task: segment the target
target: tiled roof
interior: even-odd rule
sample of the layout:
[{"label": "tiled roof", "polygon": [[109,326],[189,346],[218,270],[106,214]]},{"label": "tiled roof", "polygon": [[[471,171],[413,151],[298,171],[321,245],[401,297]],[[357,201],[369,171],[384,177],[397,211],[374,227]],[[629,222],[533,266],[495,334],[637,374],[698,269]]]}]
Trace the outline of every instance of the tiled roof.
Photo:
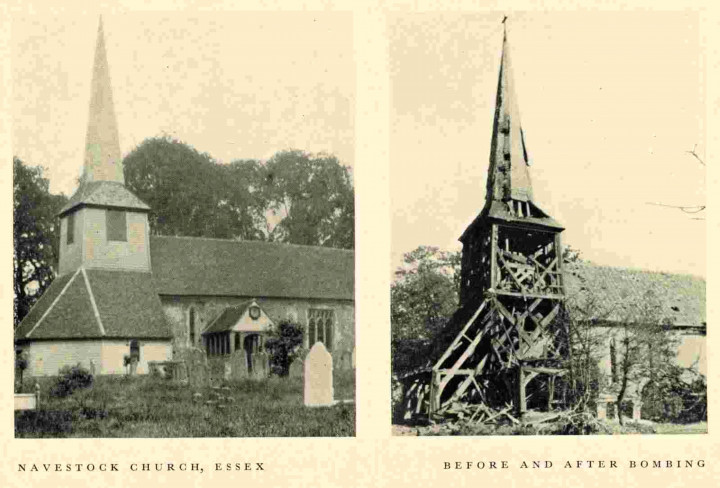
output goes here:
[{"label": "tiled roof", "polygon": [[150,241],[152,269],[159,295],[188,295],[333,299],[354,300],[354,252],[350,250],[294,245],[257,241],[238,241],[202,238],[151,236]]},{"label": "tiled roof", "polygon": [[121,182],[103,181],[92,181],[83,183],[73,195],[65,206],[60,210],[59,215],[61,216],[78,206],[87,205],[122,208],[128,208],[143,211],[149,211],[150,207],[143,202],[131,192]]},{"label": "tiled roof", "polygon": [[601,266],[584,262],[565,266],[566,290],[570,310],[591,309],[599,320],[620,321],[633,320],[638,314],[638,305],[653,300],[659,305],[658,316],[670,319],[675,326],[704,326],[706,322],[706,284],[703,278],[690,275]]},{"label": "tiled roof", "polygon": [[222,332],[231,329],[238,321],[242,316],[252,301],[249,301],[240,305],[226,308],[203,332],[203,334],[214,332]]},{"label": "tiled roof", "polygon": [[75,273],[61,276],[53,282],[15,331],[15,340],[40,339],[140,338],[171,338],[171,333],[165,319],[152,277],[149,273],[101,270],[79,270]]}]

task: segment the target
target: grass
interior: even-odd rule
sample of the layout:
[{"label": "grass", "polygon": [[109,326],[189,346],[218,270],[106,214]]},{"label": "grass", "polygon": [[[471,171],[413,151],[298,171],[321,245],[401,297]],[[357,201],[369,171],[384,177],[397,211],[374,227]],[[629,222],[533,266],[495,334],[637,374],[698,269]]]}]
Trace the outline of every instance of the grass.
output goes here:
[{"label": "grass", "polygon": [[704,434],[708,433],[708,429],[707,422],[698,422],[700,423],[682,424],[660,423],[655,425],[657,434]]},{"label": "grass", "polygon": [[[162,438],[185,437],[258,437],[355,436],[355,407],[353,403],[330,407],[308,408],[303,405],[303,384],[301,378],[285,378],[271,377],[263,381],[251,380],[224,383],[224,389],[194,388],[148,376],[98,376],[90,388],[76,391],[66,398],[55,398],[48,395],[54,380],[45,378],[41,383],[41,408],[37,411],[15,412],[15,437],[158,437]],[[354,372],[335,372],[335,399],[354,399]]]}]

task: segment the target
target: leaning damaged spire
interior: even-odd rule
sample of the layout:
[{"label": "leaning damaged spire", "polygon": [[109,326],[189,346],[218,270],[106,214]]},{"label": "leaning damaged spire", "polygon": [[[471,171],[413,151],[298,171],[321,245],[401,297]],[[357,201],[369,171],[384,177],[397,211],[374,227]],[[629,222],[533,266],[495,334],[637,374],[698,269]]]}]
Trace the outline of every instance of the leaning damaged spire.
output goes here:
[{"label": "leaning damaged spire", "polygon": [[534,200],[530,172],[530,163],[522,129],[506,31],[503,32],[503,39],[501,61],[499,72],[491,146],[485,206],[481,216],[508,221],[522,220],[526,222],[550,227],[561,228],[559,224],[539,208]]},{"label": "leaning damaged spire", "polygon": [[102,18],[99,23],[93,69],[88,125],[86,139],[84,170],[84,180],[88,182],[97,181],[111,181],[124,184],[124,179],[117,124],[113,102],[109,71],[104,38]]},{"label": "leaning damaged spire", "polygon": [[499,74],[490,158],[490,170],[488,178],[488,198],[500,201],[514,200],[522,202],[532,201],[532,188],[529,171],[529,162],[525,146],[513,76],[507,36],[504,31],[501,62]]}]

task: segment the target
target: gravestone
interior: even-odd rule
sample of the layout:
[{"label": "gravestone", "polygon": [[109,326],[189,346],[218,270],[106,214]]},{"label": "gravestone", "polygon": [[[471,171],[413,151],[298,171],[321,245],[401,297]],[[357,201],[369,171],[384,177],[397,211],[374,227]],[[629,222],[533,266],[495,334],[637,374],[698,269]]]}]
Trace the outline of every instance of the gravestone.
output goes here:
[{"label": "gravestone", "polygon": [[182,355],[186,367],[188,383],[192,387],[202,388],[209,384],[210,373],[206,355],[200,350],[193,349],[191,350],[186,350]]},{"label": "gravestone", "polygon": [[252,355],[253,371],[253,377],[257,379],[263,379],[268,377],[269,371],[269,357],[267,353],[263,352],[258,352]]},{"label": "gravestone", "polygon": [[247,360],[246,355],[244,350],[240,349],[235,351],[230,357],[228,361],[230,365],[231,369],[231,379],[235,380],[246,379],[249,375],[247,365]]},{"label": "gravestone", "polygon": [[339,361],[337,362],[336,369],[344,371],[352,369],[352,360],[350,351],[344,350],[339,354]]},{"label": "gravestone", "polygon": [[332,357],[325,347],[321,342],[316,342],[312,347],[305,361],[304,368],[304,404],[307,406],[329,406],[333,404],[333,362]]},{"label": "gravestone", "polygon": [[289,367],[289,371],[288,376],[292,378],[303,378],[304,363],[303,359],[299,358],[295,358],[292,362]]}]

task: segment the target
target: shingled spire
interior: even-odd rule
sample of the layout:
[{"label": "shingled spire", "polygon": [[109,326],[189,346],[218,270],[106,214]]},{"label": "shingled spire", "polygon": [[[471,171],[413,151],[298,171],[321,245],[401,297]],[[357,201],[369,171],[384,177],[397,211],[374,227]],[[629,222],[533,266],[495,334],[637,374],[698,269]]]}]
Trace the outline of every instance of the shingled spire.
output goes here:
[{"label": "shingled spire", "polygon": [[124,184],[124,179],[117,124],[113,102],[109,71],[104,38],[102,18],[99,23],[94,61],[88,124],[86,139],[84,170],[84,180],[88,182],[97,181],[112,181]]},{"label": "shingled spire", "polygon": [[506,201],[510,199],[522,202],[532,201],[532,187],[529,173],[527,151],[525,147],[518,105],[506,32],[504,32],[496,100],[496,104],[491,145],[490,164],[490,170],[488,176],[488,185],[487,198],[499,201]]},{"label": "shingled spire", "polygon": [[513,74],[507,33],[504,29],[501,60],[499,71],[488,175],[485,207],[480,217],[488,217],[509,221],[521,220],[525,223],[536,224],[556,228],[562,228],[557,222],[540,209],[534,199],[530,173],[530,163],[520,118],[520,114]]}]

